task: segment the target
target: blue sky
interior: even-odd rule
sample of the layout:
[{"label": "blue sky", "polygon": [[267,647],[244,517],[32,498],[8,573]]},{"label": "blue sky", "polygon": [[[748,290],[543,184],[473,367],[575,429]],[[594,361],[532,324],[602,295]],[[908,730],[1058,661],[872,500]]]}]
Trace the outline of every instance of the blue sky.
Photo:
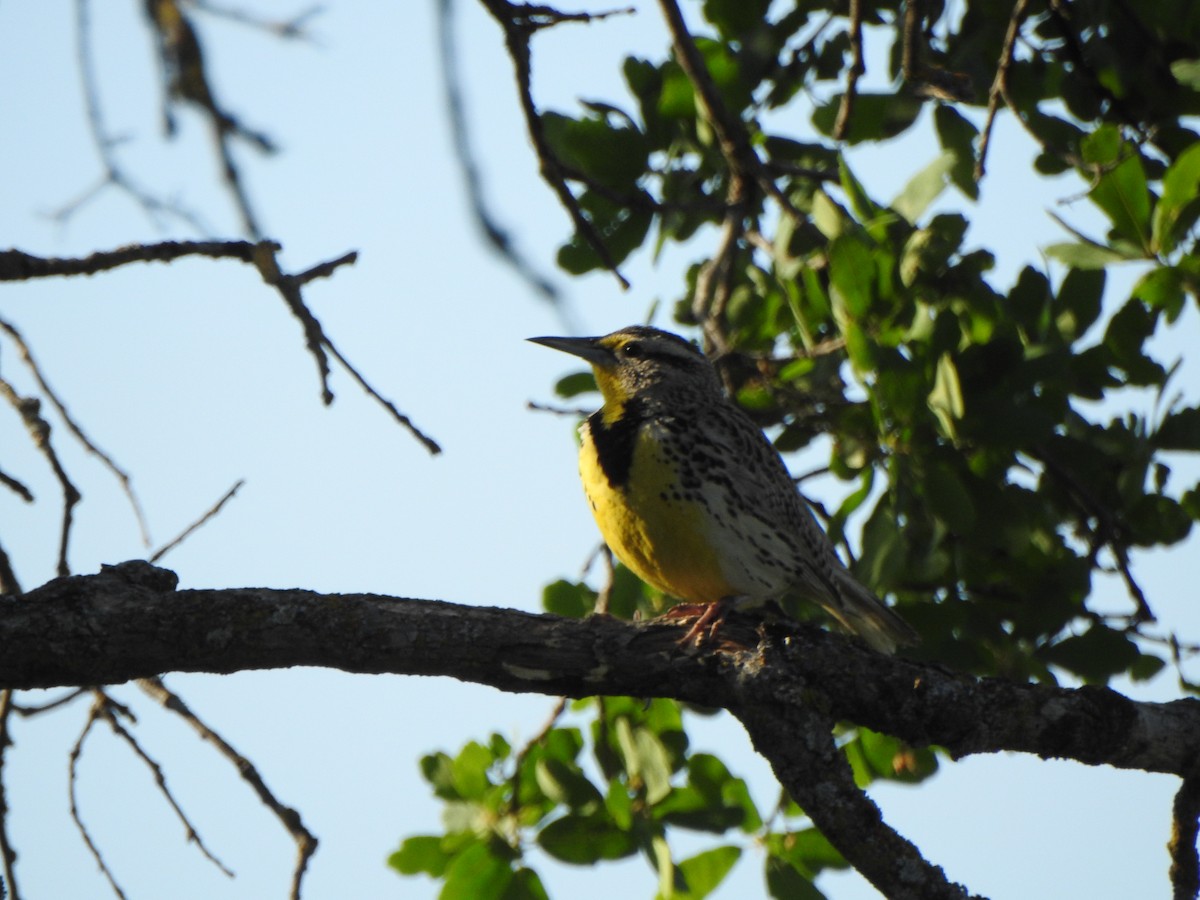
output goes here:
[{"label": "blue sky", "polygon": [[[372,592],[537,610],[543,583],[576,575],[598,541],[576,481],[572,422],[527,410],[572,363],[523,340],[569,327],[482,246],[469,219],[442,106],[431,4],[332,5],[311,22],[315,42],[282,44],[236,23],[200,18],[218,94],[247,123],[276,137],[283,153],[267,161],[243,150],[238,157],[267,234],[284,244],[283,263],[296,271],[356,248],[359,262],[308,288],[307,299],[342,352],[446,450],[434,460],[340,373],[334,374],[335,405],[324,409],[298,324],[249,266],[198,259],[93,277],[5,286],[0,315],[22,329],[55,388],[96,442],[132,473],[157,545],[188,524],[240,477],[248,483],[223,514],[165,560],[186,587],[265,586]],[[322,842],[309,870],[306,897],[436,897],[436,884],[395,876],[383,862],[402,836],[437,830],[439,812],[415,766],[419,755],[501,731],[518,741],[538,731],[554,701],[439,680],[300,670],[167,679],[196,710],[257,765],[281,801],[297,807]],[[1003,755],[948,764],[928,786],[872,788],[886,818],[954,878],[993,898],[1168,896],[1166,844],[1174,779]],[[101,727],[79,766],[82,812],[131,897],[255,898],[285,895],[292,855],[289,841],[223,761],[129,686],[115,691],[140,714],[139,734],[213,851],[238,873],[230,882],[190,848],[144,769]],[[60,256],[193,234],[151,221],[126,197],[110,189],[62,223],[47,215],[90,187],[101,172],[87,134],[75,61],[74,3],[0,4],[0,109],[8,126],[0,140],[0,246]],[[462,61],[471,123],[491,203],[529,257],[563,287],[572,323],[593,334],[643,319],[655,300],[670,308],[686,265],[702,257],[709,239],[625,267],[634,288],[625,294],[604,274],[569,281],[553,272],[553,254],[569,227],[528,149],[499,32],[477,5],[459,2]],[[136,4],[92,4],[102,96],[125,165],[155,190],[199,211],[218,236],[237,237],[234,212],[219,186],[204,123],[184,110],[177,141],[162,142],[151,45]],[[104,897],[108,891],[67,817],[66,757],[87,711],[83,704],[16,725],[5,774],[25,896]],[[1002,119],[968,242],[998,251],[998,287],[1063,235],[1045,210],[1100,232],[1084,204],[1058,205],[1081,188],[1076,180],[1038,181],[1026,174],[1035,148]],[[622,54],[661,55],[666,41],[651,4],[633,16],[545,32],[534,39],[536,91],[543,108],[573,109],[576,99],[623,97],[615,75]],[[31,507],[0,491],[0,537],[27,589],[52,578],[59,509],[54,482],[7,413],[0,415],[4,470],[28,482],[40,500]],[[58,445],[83,492],[70,559],[77,573],[144,554],[129,507],[110,477],[59,430]],[[1195,544],[1134,559],[1135,569],[1162,620],[1189,636],[1200,632],[1183,574]],[[640,859],[592,871],[550,865],[533,858],[556,897],[650,896],[655,877]],[[937,149],[915,135],[895,146],[855,151],[851,164],[876,196],[888,199]],[[734,720],[695,720],[693,746],[720,754],[768,806],[775,784]],[[761,895],[761,857],[748,852],[718,897]],[[878,896],[852,873],[820,882],[836,900]],[[1180,356],[1197,323],[1191,310],[1161,352]],[[0,375],[31,389],[8,346],[0,345]],[[1147,700],[1176,696],[1170,676],[1132,690]],[[1195,365],[1184,369],[1180,386],[1198,395]],[[285,16],[293,6],[262,2],[265,15]],[[827,482],[813,492],[829,500],[842,486]],[[1122,593],[1116,581],[1100,588],[1116,604]],[[945,195],[942,208],[967,206],[960,196]]]}]

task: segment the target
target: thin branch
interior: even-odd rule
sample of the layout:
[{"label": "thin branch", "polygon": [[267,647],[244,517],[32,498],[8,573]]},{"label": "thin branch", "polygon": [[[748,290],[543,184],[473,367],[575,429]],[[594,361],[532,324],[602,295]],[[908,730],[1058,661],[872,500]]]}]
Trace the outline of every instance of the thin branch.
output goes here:
[{"label": "thin branch", "polygon": [[212,3],[207,0],[192,0],[191,5],[199,11],[240,24],[264,31],[278,38],[300,40],[315,43],[313,36],[306,30],[309,21],[323,12],[325,8],[320,5],[313,5],[286,19],[269,19],[257,17],[241,9]]},{"label": "thin branch", "polygon": [[159,790],[180,821],[184,828],[187,841],[195,843],[200,852],[228,877],[233,879],[234,873],[209,850],[168,787],[165,775],[161,767],[144,749],[137,740],[118,720],[114,714],[112,706],[106,703],[103,708],[101,716],[117,736],[121,738],[128,744],[135,754],[151,771]]},{"label": "thin branch", "polygon": [[416,426],[409,417],[400,411],[393,402],[381,395],[358,371],[341,353],[332,343],[327,340],[326,346],[335,359],[340,363],[365,392],[387,410],[398,423],[409,431],[426,449],[431,455],[436,455],[442,452],[440,445]]},{"label": "thin branch", "polygon": [[1169,872],[1173,891],[1173,900],[1194,900],[1200,893],[1200,860],[1197,853],[1197,838],[1200,831],[1200,777],[1192,775],[1183,779],[1173,803],[1171,836],[1167,846],[1172,860]]},{"label": "thin branch", "polygon": [[0,394],[17,412],[29,432],[35,446],[47,460],[62,490],[63,502],[57,572],[61,577],[70,573],[67,559],[70,534],[73,521],[73,509],[82,496],[67,474],[50,440],[51,426],[40,414],[40,402],[35,398],[22,397],[7,380],[0,378]]},{"label": "thin branch", "polygon": [[[859,79],[865,72],[862,45],[862,0],[849,0],[849,31],[851,54],[851,64],[848,68],[846,88],[843,94],[831,136],[834,140],[842,141],[846,138],[857,94],[857,84]],[[913,9],[915,0],[906,0],[906,38],[908,33],[907,24],[907,11]],[[908,60],[908,45],[906,40],[904,58]]]},{"label": "thin branch", "polygon": [[118,188],[134,199],[152,219],[164,214],[181,220],[200,233],[209,233],[209,229],[197,214],[175,203],[168,203],[154,196],[135,182],[118,163],[114,149],[120,141],[108,134],[99,98],[98,83],[92,51],[89,0],[75,0],[76,36],[76,52],[90,135],[104,171],[103,177],[93,186],[52,214],[55,220],[64,221],[110,186]]},{"label": "thin branch", "polygon": [[732,205],[749,202],[747,185],[756,184],[765,195],[769,196],[798,223],[807,219],[783,193],[768,172],[752,146],[746,124],[729,112],[688,29],[675,0],[658,0],[671,37],[676,60],[692,84],[705,115],[714,129],[722,153],[730,170],[731,182],[728,202]]},{"label": "thin branch", "polygon": [[[108,251],[98,251],[81,258],[39,257],[14,249],[0,251],[0,282],[26,280],[46,277],[91,275],[139,262],[170,262],[187,256],[200,256],[216,259],[233,259],[247,263],[254,263],[257,243],[238,241],[167,241],[150,244],[132,244]],[[271,248],[280,249],[278,244],[268,242]]]},{"label": "thin branch", "polygon": [[203,256],[216,259],[229,258],[255,265],[264,281],[276,289],[304,329],[306,344],[317,365],[323,402],[327,405],[333,402],[333,393],[329,385],[330,368],[326,351],[341,363],[355,381],[433,454],[440,452],[438,444],[422,432],[388,400],[378,393],[336,347],[305,303],[300,288],[316,279],[328,277],[342,266],[353,264],[357,259],[357,253],[352,251],[314,266],[298,274],[283,273],[276,257],[282,247],[272,241],[249,242],[245,241],[168,241],[155,244],[130,245],[111,251],[96,252],[85,258],[42,258],[17,250],[0,251],[0,282],[55,276],[90,275],[135,262],[169,262],[185,256]]},{"label": "thin branch", "polygon": [[529,136],[534,146],[542,176],[552,188],[570,217],[578,235],[592,248],[604,266],[612,273],[624,290],[631,286],[622,274],[602,238],[566,183],[561,164],[545,136],[540,114],[532,95],[531,53],[529,44],[532,36],[539,29],[563,22],[588,22],[619,12],[613,11],[594,15],[585,13],[565,14],[547,7],[512,3],[507,0],[480,0],[503,30],[508,51],[514,67],[520,101]]},{"label": "thin branch", "polygon": [[569,701],[567,697],[559,697],[543,726],[515,755],[513,774],[509,780],[510,794],[505,805],[507,815],[515,815],[519,810],[519,798],[522,766],[529,753],[536,747],[541,744],[563,714]]},{"label": "thin branch", "polygon": [[[12,702],[13,690],[0,690],[0,887],[7,887],[7,900],[20,900],[20,893],[15,876],[14,865],[17,855],[8,836],[8,807],[4,771],[8,749],[13,743],[9,730],[10,716],[13,710]],[[6,895],[0,889],[0,898]]]},{"label": "thin branch", "polygon": [[147,0],[144,7],[154,33],[164,84],[164,117],[168,137],[174,133],[175,127],[169,106],[176,102],[188,103],[198,108],[208,122],[217,156],[221,163],[222,177],[238,211],[244,231],[253,238],[260,239],[262,234],[232,152],[231,139],[242,138],[263,153],[273,153],[276,149],[272,140],[263,133],[249,129],[219,104],[212,89],[199,36],[190,20],[175,0]]},{"label": "thin branch", "polygon": [[88,688],[76,688],[53,700],[38,705],[29,705],[13,704],[13,710],[23,718],[30,718],[60,708],[89,693]]},{"label": "thin branch", "polygon": [[278,263],[277,254],[281,247],[277,244],[262,242],[256,245],[252,260],[265,283],[277,289],[289,309],[301,324],[305,337],[306,345],[317,366],[323,403],[328,406],[333,402],[334,396],[329,384],[330,370],[325,350],[329,342],[320,322],[307,307],[300,290],[303,283],[296,276],[285,274]]},{"label": "thin branch", "polygon": [[18,580],[12,566],[11,561],[4,549],[0,545],[0,596],[7,595],[16,595],[21,593]]},{"label": "thin branch", "polygon": [[91,440],[70,414],[65,405],[48,383],[24,338],[14,326],[6,320],[0,319],[0,330],[6,333],[16,346],[22,360],[30,371],[42,393],[56,410],[69,431],[74,435],[86,451],[97,457],[118,481],[134,513],[143,546],[149,546],[150,536],[143,508],[133,487],[130,475]]},{"label": "thin branch", "polygon": [[165,544],[148,557],[148,562],[153,563],[160,561],[163,557],[183,543],[189,536],[217,515],[227,502],[231,500],[245,483],[244,479],[239,479],[217,502],[173,539]]},{"label": "thin branch", "polygon": [[975,181],[980,182],[985,174],[987,153],[990,145],[991,135],[1001,99],[1003,99],[1021,124],[1026,124],[1013,103],[1008,91],[1007,76],[1014,59],[1016,42],[1022,25],[1027,14],[1030,0],[1016,0],[1008,24],[997,69],[989,92],[986,118],[980,141],[978,154],[973,175]]},{"label": "thin branch", "polygon": [[757,750],[769,759],[776,777],[822,833],[862,875],[886,896],[895,900],[965,900],[969,893],[960,885],[949,882],[941,868],[926,861],[916,846],[886,825],[876,804],[857,786],[848,761],[833,739],[834,720],[817,705],[798,695],[783,716],[775,704],[763,706],[753,701],[729,709],[745,726]]},{"label": "thin branch", "polygon": [[499,223],[489,208],[485,197],[482,177],[471,141],[471,135],[465,110],[454,25],[452,0],[438,0],[436,21],[439,49],[439,61],[453,146],[465,189],[473,220],[489,246],[528,284],[543,298],[556,305],[560,298],[559,291],[547,277],[538,272],[517,248],[509,231]]},{"label": "thin branch", "polygon": [[[34,503],[34,496],[27,486],[14,477],[10,476],[4,472],[0,470],[0,483],[11,490],[27,503]],[[0,593],[4,593],[1,589]]]},{"label": "thin branch", "polygon": [[280,802],[269,789],[254,765],[197,716],[176,693],[167,688],[159,677],[138,679],[138,686],[149,696],[169,711],[179,716],[233,765],[242,779],[247,782],[259,799],[278,819],[297,844],[297,854],[289,897],[293,900],[300,900],[302,880],[309,862],[318,845],[318,840],[304,825],[298,812]]},{"label": "thin branch", "polygon": [[102,717],[105,706],[105,699],[102,692],[98,692],[89,713],[83,729],[69,753],[68,779],[70,814],[89,851],[114,892],[120,900],[127,900],[126,896],[109,868],[80,815],[77,794],[78,762],[82,753],[84,743],[97,721]]}]

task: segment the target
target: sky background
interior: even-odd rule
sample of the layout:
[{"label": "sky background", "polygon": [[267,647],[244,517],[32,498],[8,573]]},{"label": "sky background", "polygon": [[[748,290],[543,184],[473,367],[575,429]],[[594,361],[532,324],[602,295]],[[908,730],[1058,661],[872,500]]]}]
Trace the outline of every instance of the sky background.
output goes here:
[{"label": "sky background", "polygon": [[[199,258],[76,279],[5,285],[0,316],[21,329],[52,385],[94,440],[131,473],[158,547],[192,521],[240,478],[247,484],[222,514],[164,560],[187,588],[264,586],[379,593],[539,610],[542,585],[577,574],[599,541],[576,479],[572,420],[527,410],[527,400],[552,401],[552,382],[575,367],[568,358],[523,342],[533,334],[602,333],[642,319],[657,301],[663,326],[687,265],[704,257],[710,234],[653,262],[643,253],[623,267],[634,288],[624,294],[606,274],[570,280],[553,271],[554,252],[570,227],[530,153],[500,32],[477,4],[458,0],[460,60],[470,122],[490,204],[537,268],[553,278],[567,298],[557,312],[484,248],[471,221],[449,138],[431,4],[331,4],[309,24],[314,41],[281,43],[250,27],[199,16],[217,96],[248,125],[274,136],[283,152],[268,160],[239,147],[239,161],[266,234],[284,244],[283,265],[293,272],[356,249],[360,260],[305,290],[329,336],[374,385],[445,448],[435,460],[339,371],[332,376],[337,402],[325,409],[298,323],[250,266]],[[418,756],[501,731],[517,744],[540,730],[555,701],[440,680],[296,670],[166,679],[198,713],[257,765],[279,800],[295,807],[322,842],[306,876],[306,898],[436,897],[437,883],[398,877],[384,862],[405,835],[438,832],[440,808],[417,771]],[[992,898],[1169,896],[1166,845],[1175,779],[1002,754],[952,763],[919,789],[884,784],[870,789],[887,820],[957,880]],[[227,765],[183,724],[125,685],[113,692],[140,716],[136,732],[212,851],[238,874],[229,881],[193,849],[140,763],[101,725],[78,766],[81,812],[130,898],[283,898],[295,853],[289,838]],[[86,125],[76,54],[75,3],[0,3],[0,245],[46,256],[77,256],[130,243],[197,236],[173,221],[153,222],[124,194],[109,188],[63,222],[52,216],[102,176]],[[238,238],[235,212],[220,185],[205,122],[184,109],[176,141],[163,141],[153,47],[137,3],[95,3],[92,20],[102,103],[124,167],[152,190],[198,211],[217,237]],[[21,887],[26,898],[111,896],[67,815],[67,755],[87,716],[83,701],[54,714],[15,722],[5,773]],[[1076,179],[1036,180],[1027,173],[1036,148],[1002,115],[979,205],[947,193],[937,209],[965,208],[972,224],[967,243],[996,251],[998,289],[1063,234],[1047,209],[1098,235],[1102,227],[1084,203],[1060,204],[1082,188]],[[544,32],[534,40],[535,93],[542,108],[575,111],[578,98],[626,99],[617,74],[624,54],[660,59],[667,41],[652,3],[634,15]],[[26,590],[53,578],[61,506],[56,485],[9,409],[0,411],[0,464],[38,495],[32,507],[0,490],[0,537]],[[58,428],[56,444],[85,499],[78,508],[69,562],[76,573],[145,554],[131,510],[113,479]],[[1186,636],[1200,637],[1191,577],[1196,540],[1169,553],[1139,554],[1133,567],[1160,619]],[[554,864],[535,852],[530,859],[555,897],[653,896],[655,876],[641,858],[592,870]],[[778,787],[736,720],[689,718],[694,748],[720,754],[768,809]],[[852,167],[877,199],[891,199],[938,150],[923,134],[851,154]],[[749,850],[716,897],[763,896],[761,854]],[[851,872],[822,878],[818,885],[835,900],[879,896]],[[1192,307],[1158,351],[1170,361],[1196,339]],[[1170,673],[1148,684],[1117,686],[1147,700],[1179,695]],[[0,339],[0,376],[33,391],[10,346]],[[806,136],[810,107],[800,102],[774,124]],[[253,8],[268,17],[286,17],[304,6],[263,0]],[[805,486],[829,503],[847,488],[820,479]],[[821,465],[826,446],[788,461],[796,472]],[[1197,397],[1200,379],[1189,361],[1176,386]],[[716,842],[682,836],[675,845],[680,858]],[[1105,602],[1123,603],[1119,583],[1102,583]],[[1183,461],[1175,476],[1194,483],[1198,467]],[[1147,412],[1151,398],[1131,394],[1122,401]],[[59,695],[24,693],[25,704]]]}]

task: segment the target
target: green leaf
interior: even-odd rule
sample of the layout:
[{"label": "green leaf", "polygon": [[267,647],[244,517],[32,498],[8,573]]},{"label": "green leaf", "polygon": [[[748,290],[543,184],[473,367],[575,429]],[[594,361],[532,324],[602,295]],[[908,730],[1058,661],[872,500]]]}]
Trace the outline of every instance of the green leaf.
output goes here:
[{"label": "green leaf", "polygon": [[930,510],[947,525],[952,534],[963,535],[971,531],[974,525],[976,513],[975,506],[964,481],[951,465],[943,462],[932,462],[925,467],[922,483]]},{"label": "green leaf", "polygon": [[950,353],[943,353],[939,359],[935,374],[934,385],[927,399],[928,406],[937,418],[945,434],[953,439],[957,433],[957,422],[962,419],[965,410],[961,387],[956,366]]},{"label": "green leaf", "polygon": [[765,879],[770,896],[779,900],[826,900],[825,895],[815,887],[810,878],[802,874],[792,865],[786,861],[774,856],[768,856],[765,865]]},{"label": "green leaf", "polygon": [[831,199],[825,191],[819,189],[813,194],[812,207],[812,222],[827,239],[833,240],[846,231],[853,225],[853,221],[841,206]]},{"label": "green leaf", "polygon": [[488,749],[477,742],[471,741],[464,746],[453,762],[453,776],[456,793],[460,798],[468,800],[481,800],[491,786],[488,776],[488,770],[494,761],[492,754]]},{"label": "green leaf", "polygon": [[1186,298],[1182,273],[1176,267],[1155,267],[1139,279],[1131,293],[1150,307],[1163,310],[1168,322],[1173,323],[1183,311]]},{"label": "green leaf", "polygon": [[444,886],[439,894],[439,900],[500,900],[505,894],[513,877],[513,872],[510,861],[496,857],[485,842],[477,841],[458,854],[446,869]]},{"label": "green leaf", "polygon": [[875,275],[875,266],[869,249],[856,236],[847,234],[837,238],[831,244],[829,250],[830,272],[835,310],[840,306],[852,317],[857,318],[866,315],[872,304],[872,291]]},{"label": "green leaf", "polygon": [[1189,87],[1195,91],[1200,91],[1200,60],[1194,59],[1181,59],[1170,63],[1170,71],[1174,78],[1182,85]]},{"label": "green leaf", "polygon": [[979,188],[974,178],[974,167],[975,163],[974,142],[978,135],[978,129],[949,104],[937,104],[934,111],[934,122],[942,148],[953,155],[955,162],[950,171],[950,181],[971,199],[978,199]]},{"label": "green leaf", "polygon": [[1043,249],[1047,255],[1075,268],[1084,269],[1101,269],[1108,265],[1129,261],[1129,256],[1110,248],[1094,243],[1080,243],[1064,242],[1049,245]]},{"label": "green leaf", "polygon": [[1079,339],[1098,318],[1102,309],[1102,301],[1106,278],[1104,270],[1070,268],[1063,280],[1056,297],[1058,311],[1056,322],[1060,332],[1070,341]]},{"label": "green leaf", "polygon": [[734,846],[721,846],[702,852],[679,863],[678,868],[686,887],[686,892],[672,894],[679,900],[702,900],[717,888],[740,858],[741,848]]},{"label": "green leaf", "polygon": [[1112,222],[1114,233],[1143,249],[1148,256],[1152,251],[1150,218],[1152,201],[1140,156],[1133,154],[1102,175],[1096,185],[1090,192],[1090,197],[1105,213]]},{"label": "green leaf", "polygon": [[622,830],[629,830],[633,821],[633,800],[624,782],[614,778],[610,782],[605,798],[605,807],[615,826]]},{"label": "green leaf", "polygon": [[1162,181],[1162,196],[1154,210],[1153,223],[1154,244],[1158,251],[1165,254],[1172,252],[1200,215],[1200,144],[1194,144],[1182,152],[1165,172]]},{"label": "green leaf", "polygon": [[399,849],[388,857],[388,866],[405,875],[413,875],[423,873],[438,879],[442,876],[450,859],[449,855],[443,851],[441,836],[414,836],[404,840]]},{"label": "green leaf", "polygon": [[442,799],[454,800],[460,798],[454,783],[454,762],[445,752],[439,752],[421,757],[420,766],[423,776],[433,786],[435,795]]},{"label": "green leaf", "polygon": [[1140,657],[1140,651],[1127,636],[1095,622],[1084,634],[1070,637],[1048,648],[1042,655],[1046,662],[1071,671],[1090,683],[1104,683],[1111,677],[1126,670]]},{"label": "green leaf", "polygon": [[1165,417],[1162,423],[1152,437],[1153,445],[1163,450],[1200,451],[1200,407],[1188,407],[1174,412]]},{"label": "green leaf", "polygon": [[571,398],[586,393],[598,392],[598,390],[593,373],[589,370],[570,374],[558,380],[554,387],[555,394],[563,398]]},{"label": "green leaf", "polygon": [[649,147],[644,135],[629,125],[614,126],[605,118],[589,117],[577,120],[551,111],[541,115],[543,133],[560,160],[569,166],[585,172],[602,184],[615,189],[627,189],[634,186],[647,169]]},{"label": "green leaf", "polygon": [[602,860],[613,860],[626,857],[636,852],[637,846],[635,839],[629,832],[616,827],[614,823],[605,816],[568,814],[550,823],[538,833],[537,842],[548,854],[564,862],[580,865],[591,865]]},{"label": "green leaf", "polygon": [[914,225],[933,201],[942,193],[948,182],[949,175],[955,163],[955,157],[952,153],[944,152],[913,177],[891,204],[893,209]]},{"label": "green leaf", "polygon": [[[907,94],[876,93],[859,91],[856,96],[845,139],[850,145],[866,141],[878,141],[897,136],[912,125],[922,108],[922,102],[920,98]],[[819,131],[828,136],[832,136],[843,95],[837,93],[827,104],[817,107],[812,116],[812,121]]]},{"label": "green leaf", "polygon": [[542,601],[545,612],[569,618],[584,618],[593,612],[597,594],[584,584],[571,582],[561,579],[547,585],[543,590]]},{"label": "green leaf", "polygon": [[753,30],[766,27],[766,15],[771,0],[704,0],[703,7],[705,19],[717,27],[726,39],[736,39]]},{"label": "green leaf", "polygon": [[[917,783],[934,774],[938,767],[936,756],[927,748],[913,748],[897,738],[860,727],[859,738],[865,759],[877,775],[883,778],[911,783]],[[828,844],[828,852],[834,854],[835,862],[825,862],[824,865],[847,865],[837,850]],[[822,834],[814,831],[827,846],[828,843]]]},{"label": "green leaf", "polygon": [[524,867],[515,870],[513,877],[501,900],[550,900],[545,888],[536,872]]},{"label": "green leaf", "polygon": [[1133,543],[1143,546],[1170,545],[1187,538],[1192,525],[1192,518],[1178,502],[1162,494],[1148,494],[1139,498],[1130,509],[1126,517],[1126,523]]},{"label": "green leaf", "polygon": [[568,806],[574,810],[601,805],[603,798],[599,791],[583,773],[576,767],[554,758],[544,758],[538,760],[535,767],[535,775],[538,785],[546,796],[557,804]]},{"label": "green leaf", "polygon": [[627,718],[617,719],[617,736],[630,778],[640,778],[645,785],[647,802],[652,805],[664,799],[671,791],[670,779],[672,770],[669,756],[664,746],[657,736],[646,727],[632,726]]},{"label": "green leaf", "polygon": [[789,862],[800,871],[815,874],[827,869],[843,870],[850,866],[841,854],[818,829],[810,827],[794,832],[771,835],[768,845],[770,852],[780,858]]},{"label": "green leaf", "polygon": [[1129,667],[1128,672],[1131,679],[1135,681],[1148,681],[1159,673],[1166,665],[1166,661],[1154,655],[1143,654]]}]

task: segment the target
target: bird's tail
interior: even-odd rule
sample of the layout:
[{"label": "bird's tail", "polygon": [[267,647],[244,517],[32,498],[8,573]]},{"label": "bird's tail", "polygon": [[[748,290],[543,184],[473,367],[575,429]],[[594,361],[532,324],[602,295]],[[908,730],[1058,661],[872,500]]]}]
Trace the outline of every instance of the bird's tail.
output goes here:
[{"label": "bird's tail", "polygon": [[834,574],[834,581],[838,594],[837,599],[824,603],[825,609],[844,626],[864,639],[877,651],[891,655],[899,646],[914,645],[920,640],[917,632],[897,614],[889,608],[867,588],[858,582],[848,570],[839,567]]}]

